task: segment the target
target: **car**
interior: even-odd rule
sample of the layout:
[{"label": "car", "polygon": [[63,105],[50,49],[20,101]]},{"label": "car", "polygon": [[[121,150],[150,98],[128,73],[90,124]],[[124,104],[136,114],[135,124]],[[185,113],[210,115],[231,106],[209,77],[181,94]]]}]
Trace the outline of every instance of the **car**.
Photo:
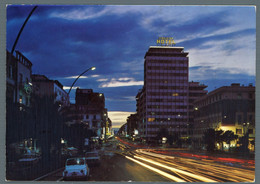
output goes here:
[{"label": "car", "polygon": [[84,157],[79,157],[77,158],[70,158],[66,160],[65,169],[63,172],[63,178],[64,180],[75,179],[88,179],[90,170],[89,169],[86,158]]},{"label": "car", "polygon": [[28,166],[32,166],[38,163],[40,159],[40,157],[38,155],[30,153],[27,153],[23,155],[18,161],[19,166],[23,167],[24,165],[24,167]]},{"label": "car", "polygon": [[78,155],[78,149],[73,147],[68,147],[70,148],[67,148],[68,155],[71,157],[74,157]]},{"label": "car", "polygon": [[94,152],[86,152],[85,155],[87,162],[89,165],[100,165],[100,157],[97,151],[92,151]]}]

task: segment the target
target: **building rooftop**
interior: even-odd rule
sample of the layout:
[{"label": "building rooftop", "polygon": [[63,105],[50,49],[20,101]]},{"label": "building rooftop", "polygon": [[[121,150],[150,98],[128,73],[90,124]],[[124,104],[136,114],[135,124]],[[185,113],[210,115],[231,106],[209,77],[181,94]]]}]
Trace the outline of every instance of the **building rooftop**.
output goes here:
[{"label": "building rooftop", "polygon": [[242,85],[241,87],[240,83],[234,83],[229,86],[223,86],[216,89],[210,92],[205,96],[204,96],[197,100],[195,101],[201,101],[199,100],[205,99],[211,96],[215,96],[213,95],[227,92],[235,93],[246,92],[254,92],[255,90],[255,86],[254,86],[251,84],[250,84],[247,86]]},{"label": "building rooftop", "polygon": [[51,80],[44,75],[37,74],[33,74],[32,77],[32,81],[35,82],[50,82],[54,83],[62,89],[63,89],[63,85],[57,80]]},{"label": "building rooftop", "polygon": [[33,81],[49,81],[49,79],[44,75],[37,74],[33,74],[32,77]]},{"label": "building rooftop", "polygon": [[83,89],[77,88],[76,91],[76,93],[93,93],[93,89]]},{"label": "building rooftop", "polygon": [[25,66],[30,69],[31,69],[32,65],[32,64],[29,59],[25,57],[22,53],[16,50],[15,53],[16,51],[16,57],[17,61]]},{"label": "building rooftop", "polygon": [[145,59],[148,56],[157,56],[161,57],[159,56],[166,57],[187,57],[188,53],[189,52],[184,52],[184,47],[180,47],[166,46],[150,46],[144,57]]},{"label": "building rooftop", "polygon": [[151,46],[148,48],[165,48],[169,49],[167,48],[172,49],[179,49],[183,50],[184,48],[185,47],[181,47],[167,46]]}]

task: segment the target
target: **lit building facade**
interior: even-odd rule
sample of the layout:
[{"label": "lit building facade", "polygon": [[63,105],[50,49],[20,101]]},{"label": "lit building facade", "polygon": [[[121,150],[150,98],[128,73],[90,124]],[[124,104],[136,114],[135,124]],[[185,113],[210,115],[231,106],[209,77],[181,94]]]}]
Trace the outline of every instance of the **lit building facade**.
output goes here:
[{"label": "lit building facade", "polygon": [[[207,129],[212,128],[216,130],[221,130],[225,131],[229,130],[233,131],[236,136],[237,134],[239,138],[249,133],[249,142],[254,141],[255,139],[255,87],[252,85],[246,86],[242,86],[238,83],[235,83],[230,86],[224,86],[217,89],[200,98],[194,102],[194,124],[193,145],[196,148],[200,148],[203,144],[203,137],[204,133]],[[238,146],[237,141],[233,141],[231,145],[233,147]],[[249,149],[254,151],[254,145],[249,143]]]},{"label": "lit building facade", "polygon": [[6,52],[7,56],[7,79],[7,101],[11,103],[19,103],[21,107],[25,107],[25,108],[30,106],[30,101],[32,89],[31,80],[32,68],[32,64],[29,59],[28,59],[20,52],[19,51],[15,51],[15,56],[11,55],[8,51]]},{"label": "lit building facade", "polygon": [[137,110],[139,121],[139,132],[140,136],[151,142],[158,134],[161,128],[166,128],[170,134],[177,134],[181,137],[187,135],[187,128],[189,111],[188,100],[189,85],[188,80],[188,72],[189,62],[188,53],[184,51],[184,47],[160,46],[150,46],[149,50],[146,53],[144,59],[144,85],[142,90],[140,90],[136,97],[137,103]]}]

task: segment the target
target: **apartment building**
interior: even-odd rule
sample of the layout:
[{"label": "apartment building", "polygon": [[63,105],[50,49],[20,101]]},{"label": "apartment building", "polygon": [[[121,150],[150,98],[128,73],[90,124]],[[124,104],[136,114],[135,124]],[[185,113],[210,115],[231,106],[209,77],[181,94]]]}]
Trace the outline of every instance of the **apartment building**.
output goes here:
[{"label": "apartment building", "polygon": [[188,53],[184,51],[184,47],[162,46],[150,46],[144,57],[144,86],[139,92],[136,97],[137,103],[137,112],[139,120],[139,135],[149,141],[153,141],[162,127],[168,128],[169,133],[176,134],[180,136],[187,136],[187,128],[189,111],[188,100],[189,102],[188,92],[189,94],[188,72],[189,62]]},{"label": "apartment building", "polygon": [[[225,131],[230,130],[240,137],[249,134],[249,142],[255,139],[255,87],[251,84],[247,86],[242,86],[238,83],[234,83],[229,86],[225,86],[221,87],[194,101],[194,128],[193,141],[194,147],[200,147],[203,143],[203,137],[204,133],[208,128],[212,128],[216,130],[221,130]],[[237,147],[237,141],[234,141],[230,146]],[[249,145],[250,149],[254,149],[254,145]]]}]

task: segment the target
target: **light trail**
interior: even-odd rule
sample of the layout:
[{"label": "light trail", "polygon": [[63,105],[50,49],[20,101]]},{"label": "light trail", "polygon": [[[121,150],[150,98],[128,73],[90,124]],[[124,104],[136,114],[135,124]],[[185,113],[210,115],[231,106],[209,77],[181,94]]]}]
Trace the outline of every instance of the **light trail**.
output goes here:
[{"label": "light trail", "polygon": [[[201,156],[200,157],[196,155],[192,158],[180,156],[175,156],[167,155],[156,150],[152,149],[136,149],[136,150],[124,155],[127,156],[132,156],[128,158],[134,159],[135,161],[139,160],[142,166],[143,163],[148,166],[153,168],[152,165],[164,168],[164,169],[171,170],[175,176],[174,177],[180,178],[189,182],[195,182],[192,180],[197,180],[204,181],[204,179],[209,180],[213,181],[205,181],[208,182],[255,182],[255,176],[254,165],[243,165],[239,162],[242,168],[237,166],[236,163],[231,162],[232,159],[226,159],[228,162],[224,162],[222,158]],[[156,163],[147,162],[146,160],[149,160]],[[141,162],[142,158],[144,160],[146,163]],[[229,165],[227,165],[229,160],[231,160]],[[233,159],[235,161],[240,159]],[[139,159],[136,160],[134,158]],[[160,169],[157,170],[161,171]]]},{"label": "light trail", "polygon": [[[254,178],[254,172],[243,169],[242,170],[237,168],[226,166],[219,164],[208,163],[204,161],[201,161],[189,159],[185,159],[181,158],[179,162],[176,162],[176,159],[175,161],[176,165],[172,162],[166,162],[169,164],[174,166],[188,171],[194,173],[195,169],[197,169],[197,173],[204,176],[206,172],[206,176],[211,175],[214,177],[216,177],[220,178],[225,181],[226,180],[228,175],[230,181],[237,182],[246,181],[244,182],[252,181],[252,178]],[[230,174],[229,176],[230,171],[230,170],[235,171],[236,171],[236,175],[235,173]],[[184,164],[189,163],[189,167],[188,167]]]},{"label": "light trail", "polygon": [[170,167],[162,164],[158,162],[153,161],[149,159],[142,158],[137,156],[134,156],[134,157],[139,159],[153,164],[158,166],[162,167],[171,171],[177,172],[188,176],[199,180],[205,182],[217,182],[217,181],[210,179],[207,178],[202,176],[197,175],[181,170]]},{"label": "light trail", "polygon": [[150,166],[139,161],[130,157],[126,156],[124,157],[134,162],[147,168],[159,174],[172,180],[178,182],[184,182],[186,181],[179,178],[169,174],[158,169]]},{"label": "light trail", "polygon": [[164,159],[169,158],[174,159],[174,157],[170,156],[168,156],[156,153],[153,153],[141,150],[136,150],[136,152],[138,152],[149,155],[156,157],[158,157]]},{"label": "light trail", "polygon": [[[163,163],[174,167],[180,170],[182,170],[198,175],[214,180],[218,182],[228,181],[237,182],[253,182],[255,176],[254,171],[252,171],[245,169],[235,167],[231,166],[227,166],[222,164],[211,162],[207,162],[207,160],[206,159],[200,160],[196,160],[187,158],[175,157],[175,159],[170,159],[172,160],[161,158],[161,155],[157,153],[157,154],[154,153],[150,154],[147,152],[143,150],[138,150],[136,156],[139,156],[145,158],[151,159],[160,163]],[[145,152],[147,153],[149,154],[145,154]],[[189,163],[188,165],[186,164]]]},{"label": "light trail", "polygon": [[[251,171],[243,169],[223,165],[215,163],[209,163],[201,161],[197,161],[190,159],[188,159],[189,163],[189,165],[193,165],[194,167],[199,168],[202,170],[205,169],[203,170],[214,172],[214,174],[221,174],[217,176],[224,179],[225,179],[229,176],[230,177],[229,179],[235,182],[242,181],[240,180],[247,182],[248,180],[252,180],[253,177],[254,179],[254,171]],[[231,169],[233,171],[232,174],[233,175],[228,175],[230,172]],[[180,159],[183,161],[188,160],[186,159]],[[230,179],[233,178],[235,179]],[[223,176],[220,176],[221,175]]]}]

